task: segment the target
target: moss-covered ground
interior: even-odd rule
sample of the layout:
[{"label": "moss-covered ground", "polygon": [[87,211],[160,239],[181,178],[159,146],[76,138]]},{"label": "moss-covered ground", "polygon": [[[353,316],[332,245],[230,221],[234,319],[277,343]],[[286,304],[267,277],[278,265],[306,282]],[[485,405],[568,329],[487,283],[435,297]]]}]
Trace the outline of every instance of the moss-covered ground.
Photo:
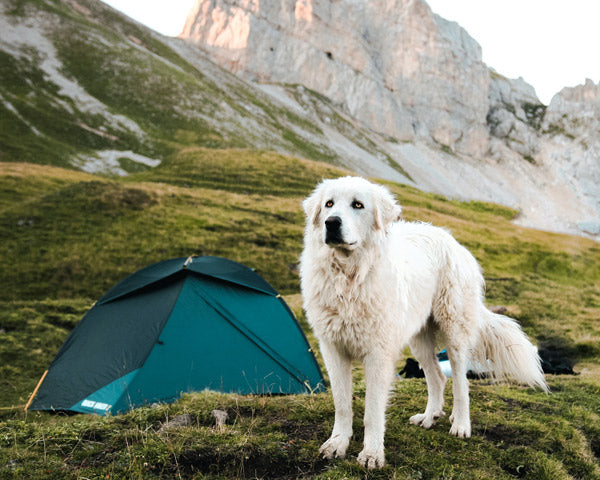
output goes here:
[{"label": "moss-covered ground", "polygon": [[[550,395],[517,386],[494,385],[485,380],[471,381],[473,437],[463,441],[448,435],[449,421],[445,417],[429,432],[408,424],[408,417],[424,408],[427,390],[423,379],[399,380],[394,388],[388,413],[386,467],[380,471],[365,472],[354,460],[361,448],[364,387],[360,365],[355,368],[355,431],[347,460],[326,461],[318,457],[318,447],[327,437],[334,418],[330,394],[287,396],[242,396],[209,392],[188,394],[176,403],[138,409],[111,417],[53,415],[21,410],[37,381],[72,328],[98,297],[117,281],[145,265],[171,257],[204,254],[225,256],[253,267],[283,294],[302,324],[318,356],[318,348],[302,314],[296,265],[301,248],[303,224],[301,201],[321,178],[347,174],[328,165],[259,151],[186,148],[170,156],[160,167],[119,179],[96,176],[56,167],[19,163],[0,163],[0,421],[0,478],[144,478],[461,478],[600,479],[600,245],[582,238],[530,230],[511,224],[515,211],[488,203],[455,201],[397,184],[388,184],[403,206],[405,219],[428,221],[448,228],[481,261],[487,281],[487,304],[504,305],[536,343],[552,348],[575,365],[578,376],[549,376]],[[215,427],[212,409],[226,410],[229,419],[222,430]],[[187,426],[164,427],[169,420],[186,413],[192,417]]]}]

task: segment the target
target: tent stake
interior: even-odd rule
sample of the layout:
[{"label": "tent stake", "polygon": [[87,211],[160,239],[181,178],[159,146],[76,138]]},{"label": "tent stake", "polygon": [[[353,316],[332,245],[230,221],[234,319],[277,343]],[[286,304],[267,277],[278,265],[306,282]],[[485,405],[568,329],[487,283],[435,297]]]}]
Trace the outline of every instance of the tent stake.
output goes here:
[{"label": "tent stake", "polygon": [[46,370],[41,377],[35,388],[28,401],[24,408],[24,410],[26,413],[33,400],[46,376],[48,372],[48,370]]}]

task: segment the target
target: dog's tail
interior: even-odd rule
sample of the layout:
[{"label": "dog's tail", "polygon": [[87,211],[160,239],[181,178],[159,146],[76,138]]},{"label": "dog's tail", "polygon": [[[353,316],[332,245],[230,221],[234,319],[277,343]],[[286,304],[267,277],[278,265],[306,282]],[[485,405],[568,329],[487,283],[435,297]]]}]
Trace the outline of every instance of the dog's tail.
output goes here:
[{"label": "dog's tail", "polygon": [[481,317],[480,339],[475,349],[473,360],[481,366],[488,367],[481,370],[491,370],[490,374],[494,379],[513,381],[534,387],[538,387],[547,392],[549,391],[541,365],[540,357],[537,352],[537,348],[533,346],[516,321],[506,316],[494,313],[483,306]]}]

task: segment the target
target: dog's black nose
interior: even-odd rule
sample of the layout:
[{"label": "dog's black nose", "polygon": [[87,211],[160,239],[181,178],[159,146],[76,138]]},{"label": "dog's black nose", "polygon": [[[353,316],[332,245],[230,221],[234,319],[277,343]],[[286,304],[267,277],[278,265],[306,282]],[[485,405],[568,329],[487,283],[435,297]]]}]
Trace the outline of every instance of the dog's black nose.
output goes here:
[{"label": "dog's black nose", "polygon": [[329,216],[325,221],[325,225],[327,230],[331,232],[337,231],[340,229],[342,222],[341,218],[337,216]]}]

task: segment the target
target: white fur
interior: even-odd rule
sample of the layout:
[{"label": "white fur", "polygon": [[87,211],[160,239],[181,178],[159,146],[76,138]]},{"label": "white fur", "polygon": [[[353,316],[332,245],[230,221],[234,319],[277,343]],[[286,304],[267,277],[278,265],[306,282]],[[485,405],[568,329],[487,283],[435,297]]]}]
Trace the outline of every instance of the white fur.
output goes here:
[{"label": "white fur", "polygon": [[[547,389],[537,352],[513,319],[491,313],[483,304],[484,283],[480,268],[474,257],[445,230],[427,224],[404,222],[399,219],[400,207],[387,189],[356,176],[323,181],[303,203],[307,219],[300,271],[304,306],[310,324],[316,334],[329,376],[335,409],[334,431],[319,451],[327,458],[344,457],[352,434],[352,386],[351,361],[356,359],[364,362],[366,381],[364,448],[357,458],[359,462],[369,468],[384,466],[384,447],[385,413],[389,392],[402,349],[408,344],[426,375],[428,399],[424,413],[412,416],[409,422],[429,429],[443,415],[445,378],[435,357],[437,341],[444,342],[453,367],[453,402],[451,434],[463,438],[471,435],[467,374],[467,362],[472,359],[483,364],[489,360],[496,376]],[[333,215],[341,219],[341,243],[327,245],[325,221]]]}]

